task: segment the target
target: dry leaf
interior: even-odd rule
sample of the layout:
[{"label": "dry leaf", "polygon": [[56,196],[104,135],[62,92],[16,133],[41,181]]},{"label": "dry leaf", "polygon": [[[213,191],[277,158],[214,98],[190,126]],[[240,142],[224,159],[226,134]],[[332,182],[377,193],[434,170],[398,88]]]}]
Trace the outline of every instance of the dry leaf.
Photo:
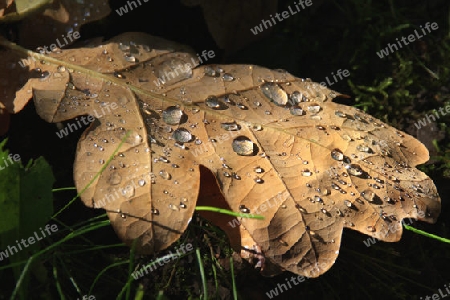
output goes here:
[{"label": "dry leaf", "polygon": [[[338,94],[307,79],[297,78],[286,72],[248,65],[199,66],[192,70],[185,67],[194,57],[193,53],[175,44],[143,34],[130,33],[117,36],[102,47],[97,40],[90,48],[63,51],[47,59],[47,64],[35,63],[45,75],[29,81],[25,89],[31,89],[38,112],[48,122],[57,122],[88,114],[98,116],[79,140],[74,173],[77,188],[80,192],[94,177],[129,131],[130,135],[106,169],[81,196],[87,206],[105,208],[119,237],[129,244],[136,238],[139,252],[147,253],[162,250],[178,239],[187,226],[194,210],[200,190],[207,195],[217,194],[217,190],[208,187],[216,181],[225,201],[221,205],[237,212],[248,212],[263,215],[265,220],[241,219],[240,233],[230,233],[244,247],[261,250],[267,262],[275,266],[266,270],[266,275],[275,274],[279,268],[310,277],[317,277],[330,268],[338,257],[343,227],[350,228],[385,241],[399,241],[402,231],[400,221],[406,217],[434,223],[440,212],[440,199],[432,180],[414,166],[428,161],[428,151],[420,142],[357,109],[332,102]],[[160,87],[155,84],[158,78],[176,70],[179,74]],[[204,195],[199,195],[203,204],[208,202]],[[207,177],[205,168],[216,178]],[[228,232],[226,224],[222,221],[222,228]]]}]

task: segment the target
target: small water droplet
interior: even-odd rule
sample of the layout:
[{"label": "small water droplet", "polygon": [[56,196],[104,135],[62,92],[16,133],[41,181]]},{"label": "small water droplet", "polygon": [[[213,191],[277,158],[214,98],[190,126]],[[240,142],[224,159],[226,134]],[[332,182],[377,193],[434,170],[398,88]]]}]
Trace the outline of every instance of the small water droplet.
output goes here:
[{"label": "small water droplet", "polygon": [[254,125],[253,124],[252,129],[256,131],[261,131],[262,130],[262,126],[258,124]]},{"label": "small water droplet", "polygon": [[292,104],[297,104],[301,102],[305,102],[307,99],[303,94],[298,91],[294,91],[290,96],[290,101],[291,99]]},{"label": "small water droplet", "polygon": [[241,129],[240,125],[239,125],[235,122],[232,122],[228,123],[221,123],[221,127],[224,129],[228,131],[237,131]]},{"label": "small water droplet", "polygon": [[124,57],[127,62],[135,62],[137,61],[136,57],[130,54],[125,54]]},{"label": "small water droplet", "polygon": [[205,100],[205,104],[209,107],[216,110],[223,110],[228,109],[228,105],[227,105],[221,101],[215,96],[210,96]]},{"label": "small water droplet", "polygon": [[138,185],[142,187],[143,186],[145,185],[146,181],[144,179],[140,179],[138,182]]},{"label": "small water droplet", "polygon": [[256,174],[257,172],[259,174],[264,172],[264,169],[258,166],[258,168],[257,166],[254,170]]},{"label": "small water droplet", "polygon": [[376,230],[377,229],[373,226],[368,226],[367,229],[369,232],[375,232]]},{"label": "small water droplet", "polygon": [[257,183],[260,184],[264,183],[264,180],[262,178],[258,177],[257,177],[253,180]]},{"label": "small water droplet", "polygon": [[112,74],[117,78],[121,78],[121,79],[126,77],[120,73],[116,71]]},{"label": "small water droplet", "polygon": [[305,115],[305,113],[301,107],[297,106],[292,106],[290,109],[290,113],[293,115],[300,116]]},{"label": "small water droplet", "polygon": [[255,150],[255,144],[248,138],[244,136],[239,136],[233,140],[232,145],[233,151],[239,155],[247,156],[256,155]]},{"label": "small water droplet", "polygon": [[179,209],[176,205],[172,204],[169,204],[169,208],[174,211],[179,211]]},{"label": "small water droplet", "polygon": [[232,75],[228,73],[224,73],[222,77],[223,81],[228,81],[226,82],[234,81],[235,79]]},{"label": "small water droplet", "polygon": [[205,75],[211,77],[219,77],[220,75],[220,69],[216,67],[210,66],[205,66],[204,71]]},{"label": "small water droplet", "polygon": [[335,110],[335,115],[342,118],[346,118],[347,116],[346,114],[341,111],[337,110],[336,112]]},{"label": "small water droplet", "polygon": [[351,201],[347,200],[344,200],[344,204],[348,207],[351,208],[352,206],[352,205]]},{"label": "small water droplet", "polygon": [[321,110],[321,106],[317,104],[312,104],[307,107],[307,108],[310,113],[317,113]]},{"label": "small water droplet", "polygon": [[342,161],[344,157],[343,152],[338,149],[337,148],[331,151],[331,157],[336,160],[338,161]]},{"label": "small water droplet", "polygon": [[308,169],[304,169],[302,172],[302,176],[307,176],[305,177],[312,176],[312,172]]},{"label": "small water droplet", "polygon": [[159,173],[159,174],[163,179],[170,180],[172,178],[171,174],[165,171],[166,170],[161,170]]},{"label": "small water droplet", "polygon": [[155,215],[159,215],[159,210],[157,209],[151,209],[151,213]]},{"label": "small water droplet", "polygon": [[295,206],[299,211],[303,213],[307,213],[306,209],[305,209],[298,204],[295,205]]},{"label": "small water droplet", "polygon": [[248,209],[245,205],[241,205],[240,204],[239,209],[242,213],[250,213],[250,209]]}]

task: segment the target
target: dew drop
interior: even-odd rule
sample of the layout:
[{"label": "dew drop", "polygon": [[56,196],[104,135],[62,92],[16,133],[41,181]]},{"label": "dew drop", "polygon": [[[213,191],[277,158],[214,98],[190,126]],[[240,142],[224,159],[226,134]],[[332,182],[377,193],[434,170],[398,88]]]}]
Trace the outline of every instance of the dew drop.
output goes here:
[{"label": "dew drop", "polygon": [[223,110],[228,109],[228,106],[217,98],[216,96],[209,96],[205,101],[206,106],[216,110]]},{"label": "dew drop", "polygon": [[250,209],[248,209],[245,205],[241,205],[240,204],[239,209],[242,213],[250,213]]},{"label": "dew drop", "polygon": [[175,211],[179,211],[179,209],[176,205],[172,204],[168,204],[170,205],[168,206],[171,210]]},{"label": "dew drop", "polygon": [[179,128],[175,130],[172,135],[172,138],[176,140],[177,142],[182,143],[190,142],[193,138],[193,137],[189,130],[188,130],[184,128]]},{"label": "dew drop", "polygon": [[157,209],[151,209],[151,213],[155,215],[159,215],[159,210]]},{"label": "dew drop", "polygon": [[159,173],[159,174],[162,178],[166,180],[170,180],[172,178],[171,174],[164,170],[161,170]]},{"label": "dew drop", "polygon": [[264,180],[262,178],[258,177],[257,177],[253,180],[257,183],[260,184],[264,183]]},{"label": "dew drop", "polygon": [[355,164],[349,164],[344,167],[346,168],[348,173],[351,175],[355,176],[359,176],[363,174],[363,172],[359,165]]},{"label": "dew drop", "polygon": [[336,148],[337,149],[332,150],[331,152],[331,156],[334,160],[341,161],[343,160],[344,156],[342,152],[341,150],[340,152],[340,150]]},{"label": "dew drop", "polygon": [[270,82],[267,82],[260,86],[262,92],[268,99],[276,104],[276,105],[281,106],[285,106],[288,102],[288,98],[287,94],[278,84]]},{"label": "dew drop", "polygon": [[256,155],[255,154],[255,144],[248,138],[244,136],[239,136],[233,140],[232,145],[233,151],[239,155],[246,156]]},{"label": "dew drop", "polygon": [[362,197],[369,202],[373,202],[376,196],[375,193],[370,190],[366,190],[361,193],[361,195]]},{"label": "dew drop", "polygon": [[307,213],[306,209],[303,208],[303,207],[298,204],[295,205],[295,206],[299,211],[303,213]]},{"label": "dew drop", "polygon": [[301,102],[305,102],[307,100],[305,96],[301,93],[299,91],[295,91],[290,95],[290,99],[293,104],[297,104]]},{"label": "dew drop", "polygon": [[232,122],[228,123],[221,123],[221,127],[224,129],[228,131],[237,131],[241,129],[240,125],[239,125],[235,122]]},{"label": "dew drop", "polygon": [[308,169],[304,169],[301,174],[306,177],[312,176],[312,172]]},{"label": "dew drop", "polygon": [[223,81],[230,82],[235,80],[235,79],[232,75],[228,73],[224,73],[222,77]]},{"label": "dew drop", "polygon": [[356,149],[361,152],[371,153],[372,152],[370,147],[368,145],[364,144],[361,144],[357,146]]},{"label": "dew drop", "polygon": [[146,182],[144,179],[140,179],[138,182],[138,185],[142,187],[143,186],[147,183]]},{"label": "dew drop", "polygon": [[256,174],[257,172],[259,174],[264,172],[264,169],[258,166],[258,168],[257,166],[254,170]]},{"label": "dew drop", "polygon": [[376,230],[377,229],[373,226],[368,226],[367,229],[369,232],[375,232]]},{"label": "dew drop", "polygon": [[335,110],[335,115],[342,118],[346,118],[347,116],[346,114],[341,111],[337,110],[336,112]]},{"label": "dew drop", "polygon": [[290,108],[290,112],[292,115],[299,116],[305,115],[305,113],[301,107],[297,106],[294,106]]},{"label": "dew drop", "polygon": [[317,113],[321,110],[321,106],[317,104],[311,104],[313,105],[309,105],[307,108],[310,113]]},{"label": "dew drop", "polygon": [[166,124],[173,125],[179,125],[184,115],[181,109],[175,106],[170,106],[162,112],[162,116],[163,120]]},{"label": "dew drop", "polygon": [[213,77],[218,77],[220,76],[220,72],[219,68],[210,66],[206,66],[204,69],[204,72],[206,76]]}]

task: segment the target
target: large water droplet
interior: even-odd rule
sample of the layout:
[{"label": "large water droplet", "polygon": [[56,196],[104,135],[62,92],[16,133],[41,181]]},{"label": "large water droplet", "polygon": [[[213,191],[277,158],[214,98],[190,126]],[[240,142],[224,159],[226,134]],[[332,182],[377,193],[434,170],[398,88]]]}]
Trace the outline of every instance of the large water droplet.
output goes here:
[{"label": "large water droplet", "polygon": [[332,150],[331,155],[332,158],[338,161],[342,161],[344,157],[343,153],[339,149],[335,148],[337,149]]},{"label": "large water droplet", "polygon": [[246,156],[255,155],[255,145],[251,140],[244,136],[239,136],[233,140],[232,145],[233,151],[240,155]]},{"label": "large water droplet", "polygon": [[173,132],[172,137],[174,139],[178,142],[183,143],[190,142],[193,138],[193,137],[189,130],[188,130],[184,128],[178,128]]},{"label": "large water droplet", "polygon": [[288,102],[288,98],[287,94],[278,84],[270,82],[267,82],[260,86],[262,92],[266,97],[277,105],[281,106],[285,106]]},{"label": "large water droplet", "polygon": [[170,125],[179,125],[184,115],[181,109],[175,106],[170,106],[162,112],[162,117],[164,122]]}]

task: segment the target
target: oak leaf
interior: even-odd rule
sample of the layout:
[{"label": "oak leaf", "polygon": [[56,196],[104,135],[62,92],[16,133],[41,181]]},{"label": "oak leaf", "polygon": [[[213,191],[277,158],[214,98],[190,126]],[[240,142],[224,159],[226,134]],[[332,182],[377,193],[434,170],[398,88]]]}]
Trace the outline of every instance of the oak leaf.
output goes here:
[{"label": "oak leaf", "polygon": [[[222,207],[238,212],[263,215],[265,220],[242,218],[237,228],[229,226],[230,219],[213,218],[230,236],[235,244],[244,248],[259,249],[274,269],[266,269],[266,276],[285,269],[309,277],[317,277],[329,269],[338,256],[343,228],[349,228],[386,241],[398,241],[402,233],[401,220],[407,217],[434,223],[440,212],[440,199],[432,180],[414,167],[429,160],[427,149],[414,138],[354,108],[332,102],[340,94],[307,79],[300,79],[282,70],[272,70],[252,65],[221,65],[197,66],[195,54],[183,46],[143,34],[127,33],[116,37],[106,43],[97,40],[83,49],[67,50],[52,54],[44,63],[36,60],[35,65],[44,74],[28,81],[26,88],[31,89],[39,115],[50,123],[76,118],[72,123],[83,121],[79,116],[89,114],[96,118],[80,139],[74,166],[75,183],[79,192],[89,185],[80,197],[87,206],[105,209],[118,236],[129,245],[137,238],[137,250],[143,253],[152,253],[166,248],[180,237],[191,219],[198,199],[203,204],[216,204],[207,195],[221,194]],[[99,177],[95,178],[110,156],[114,157]],[[114,153],[122,139],[125,143]]]}]

